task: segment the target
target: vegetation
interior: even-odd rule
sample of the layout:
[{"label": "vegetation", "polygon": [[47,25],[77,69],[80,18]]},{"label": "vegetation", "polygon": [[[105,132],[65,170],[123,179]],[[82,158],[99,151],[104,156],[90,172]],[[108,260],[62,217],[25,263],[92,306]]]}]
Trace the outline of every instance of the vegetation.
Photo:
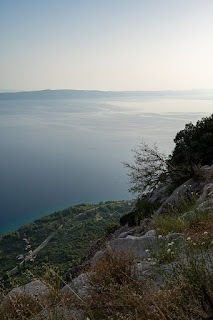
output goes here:
[{"label": "vegetation", "polygon": [[[136,266],[132,261],[132,257],[127,254],[122,252],[118,255],[114,255],[113,253],[98,264],[95,269],[95,273],[91,278],[89,305],[95,320],[109,319],[124,320],[122,319],[160,320],[164,319],[197,320],[211,315],[213,298],[212,294],[213,290],[212,268],[209,268],[209,257],[203,253],[198,257],[195,248],[186,256],[185,260],[180,260],[173,265],[174,273],[161,275],[160,269],[156,269],[162,277],[164,285],[158,285],[149,277],[145,280],[139,280],[128,271]],[[212,254],[212,247],[209,251],[209,255]]]},{"label": "vegetation", "polygon": [[[0,310],[0,316],[2,320],[22,319],[51,319],[70,320],[78,318],[79,313],[92,320],[114,319],[119,320],[147,319],[154,320],[171,319],[186,320],[200,320],[213,314],[213,279],[212,275],[213,237],[213,212],[204,213],[200,211],[193,210],[194,224],[192,219],[177,210],[176,221],[185,221],[182,230],[182,242],[165,242],[159,241],[159,249],[156,253],[146,249],[147,257],[144,262],[149,262],[153,269],[153,273],[143,276],[138,268],[138,258],[131,253],[124,250],[115,253],[109,249],[93,266],[88,280],[85,284],[89,293],[87,297],[79,298],[77,293],[71,290],[64,296],[60,291],[58,285],[58,271],[54,271],[49,265],[43,266],[46,270],[42,277],[42,282],[46,284],[51,292],[45,297],[40,297],[35,300],[20,296],[10,299]],[[168,216],[163,216],[159,225],[155,219],[155,226],[151,221],[150,228],[156,227],[159,240],[165,235],[177,231],[175,223],[172,229],[166,229]],[[170,272],[163,272],[163,267],[165,263],[170,267]],[[38,317],[35,316],[39,312]]]},{"label": "vegetation", "polygon": [[[150,147],[145,143],[143,142],[133,151],[134,157],[133,163],[124,163],[124,165],[129,171],[128,175],[130,178],[131,188],[128,190],[133,193],[137,193],[139,197],[136,204],[134,211],[127,214],[120,219],[120,223],[123,225],[127,223],[131,226],[135,225],[139,225],[141,220],[151,216],[159,207],[159,202],[149,203],[149,195],[159,187],[165,184],[168,194],[171,194],[177,187],[190,178],[195,177],[198,173],[197,168],[203,165],[211,165],[213,162],[213,114],[209,117],[199,120],[195,126],[191,122],[185,126],[185,129],[178,132],[174,140],[176,145],[171,155],[168,157],[159,151],[156,145]],[[174,218],[168,218],[168,220],[172,220]]]},{"label": "vegetation", "polygon": [[138,148],[132,150],[134,154],[134,159],[133,163],[129,163],[123,162],[124,166],[131,171],[127,174],[130,178],[130,182],[132,186],[129,190],[130,192],[140,194],[153,190],[167,174],[167,158],[165,154],[160,153],[156,145],[152,148],[148,146],[145,142],[142,141]]},{"label": "vegetation", "polygon": [[[110,225],[114,228],[120,217],[131,209],[134,201],[109,201],[105,203],[103,202],[97,205],[85,204],[77,205],[54,213],[34,221],[34,223],[21,227],[16,231],[9,234],[2,235],[0,238],[0,270],[1,282],[4,287],[11,288],[11,278],[15,280],[15,285],[24,283],[28,281],[25,276],[25,270],[30,270],[40,276],[45,272],[41,265],[47,265],[55,268],[56,266],[61,275],[72,266],[79,265],[84,259],[91,244],[99,237],[105,234],[105,226]],[[34,254],[34,250],[42,244],[50,235],[54,235],[49,241],[41,250]],[[11,272],[16,266],[17,268]],[[10,275],[8,278],[8,271]]]},{"label": "vegetation", "polygon": [[196,168],[203,165],[211,165],[213,160],[213,114],[209,117],[204,118],[193,125],[192,123],[186,124],[185,129],[178,132],[174,140],[175,144],[175,147],[172,153],[169,157],[159,152],[157,146],[149,147],[146,143],[142,142],[134,151],[134,159],[133,163],[128,163],[124,162],[124,165],[129,171],[130,182],[132,186],[129,190],[133,193],[137,193],[139,195],[153,191],[157,186],[163,182],[166,182],[171,191],[182,183],[196,174]]},{"label": "vegetation", "polygon": [[176,134],[174,141],[176,145],[168,162],[171,166],[192,170],[194,166],[203,165],[211,165],[213,160],[213,114],[209,117],[203,118],[194,125],[192,123],[186,124],[185,128]]},{"label": "vegetation", "polygon": [[[137,269],[137,264],[138,258],[131,255],[133,254],[123,251],[115,254],[110,251],[95,265],[95,273],[91,275],[89,304],[95,319],[114,319],[118,320],[125,319],[151,319],[155,320],[168,319],[191,320],[202,319],[213,314],[213,280],[212,273],[213,269],[212,265],[213,247],[213,214],[212,210],[203,212],[193,208],[193,201],[186,201],[182,207],[182,212],[178,208],[173,217],[164,216],[158,217],[151,221],[148,228],[156,230],[158,241],[158,249],[154,251],[146,249],[147,256],[146,260],[153,266],[152,273],[144,278],[142,268],[142,280],[140,280],[140,269]],[[175,240],[168,242],[164,236],[174,232],[182,232],[181,241]],[[166,264],[171,272],[164,272],[163,266]],[[190,208],[190,213],[186,215],[184,213]]]},{"label": "vegetation", "polygon": [[138,226],[142,220],[146,218],[150,218],[153,213],[158,209],[159,205],[159,203],[157,202],[152,203],[146,199],[142,197],[138,199],[137,198],[134,209],[130,212],[124,215],[120,218],[120,224],[123,225],[127,224],[127,222],[129,226]]}]

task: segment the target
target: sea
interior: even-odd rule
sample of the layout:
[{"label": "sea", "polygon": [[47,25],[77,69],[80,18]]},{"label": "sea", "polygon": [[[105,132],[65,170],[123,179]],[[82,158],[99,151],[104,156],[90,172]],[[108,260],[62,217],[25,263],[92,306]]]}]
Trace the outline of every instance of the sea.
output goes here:
[{"label": "sea", "polygon": [[183,98],[169,98],[165,97],[141,98],[103,98],[90,99],[86,98],[64,99],[26,99],[0,100],[0,234],[11,232],[24,224],[28,224],[41,217],[69,206],[81,203],[97,203],[101,201],[120,200],[127,200],[136,197],[128,192],[130,186],[126,170],[121,162],[130,162],[134,159],[132,149],[136,148],[142,140],[151,146],[156,144],[161,152],[170,154],[174,146],[173,139],[178,131],[184,129],[186,123],[191,122],[195,124],[198,120],[211,114],[213,109],[213,99]]}]

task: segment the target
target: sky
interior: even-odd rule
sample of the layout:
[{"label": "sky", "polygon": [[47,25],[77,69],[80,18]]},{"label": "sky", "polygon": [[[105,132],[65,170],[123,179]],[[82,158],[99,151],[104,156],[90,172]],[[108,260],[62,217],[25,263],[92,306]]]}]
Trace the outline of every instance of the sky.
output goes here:
[{"label": "sky", "polygon": [[0,91],[13,91],[53,89],[122,90],[176,90],[199,89],[212,89],[213,61],[213,0],[83,0],[0,0]]}]

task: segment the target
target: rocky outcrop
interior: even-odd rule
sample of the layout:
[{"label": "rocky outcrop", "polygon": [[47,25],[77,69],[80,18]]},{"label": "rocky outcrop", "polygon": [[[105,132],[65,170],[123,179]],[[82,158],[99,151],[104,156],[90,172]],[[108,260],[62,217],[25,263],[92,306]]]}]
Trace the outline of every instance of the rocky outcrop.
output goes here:
[{"label": "rocky outcrop", "polygon": [[198,202],[198,209],[203,211],[205,210],[209,210],[213,208],[213,183],[209,183],[204,186],[202,193],[199,198],[197,202]]},{"label": "rocky outcrop", "polygon": [[15,288],[9,292],[2,302],[2,306],[3,305],[9,301],[12,300],[16,299],[16,297],[18,297],[23,296],[23,297],[27,296],[33,299],[37,299],[35,300],[46,298],[49,293],[49,289],[39,280],[35,280],[25,285]]},{"label": "rocky outcrop", "polygon": [[[212,185],[213,177],[213,165],[211,166],[204,166],[197,172],[197,176],[187,181],[177,188],[162,204],[155,214],[156,216],[158,215],[167,214],[171,215],[175,214],[175,211],[180,207],[182,203],[188,199],[193,196],[197,197],[200,196],[197,202],[201,209],[203,205],[201,204],[209,200],[209,206],[212,207],[213,195],[213,183]],[[207,207],[208,203],[206,203],[203,207]]]},{"label": "rocky outcrop", "polygon": [[125,238],[118,238],[109,242],[109,245],[113,251],[113,252],[117,252],[123,249],[132,253],[137,257],[141,259],[146,258],[147,258],[147,255],[146,250],[150,250],[154,253],[158,251],[161,244],[162,242],[165,245],[175,240],[179,240],[181,234],[177,233],[170,234],[169,236],[163,237],[157,237],[152,235],[153,231],[149,235],[149,233],[141,237],[129,236]]},{"label": "rocky outcrop", "polygon": [[[106,246],[106,250],[103,251],[99,250],[93,258],[91,263],[92,267],[96,264],[98,260],[101,260],[104,255],[105,255],[107,251],[111,251],[114,254],[116,254],[123,250],[131,253],[136,259],[142,263],[143,267],[150,266],[150,264],[147,260],[149,256],[147,253],[147,251],[151,252],[153,255],[157,253],[160,247],[169,248],[169,243],[175,242],[176,244],[181,242],[181,233],[173,233],[167,236],[155,236],[155,230],[149,230],[144,236],[138,237],[132,236],[130,235],[125,238],[119,238],[113,239],[108,242]],[[143,261],[146,260],[146,262]]]},{"label": "rocky outcrop", "polygon": [[155,215],[159,215],[166,214],[172,215],[175,214],[175,210],[180,206],[184,199],[190,198],[193,195],[199,192],[201,192],[201,188],[200,181],[192,179],[190,179],[176,189],[174,191],[163,203],[160,207],[156,212]]},{"label": "rocky outcrop", "polygon": [[90,273],[82,273],[69,284],[65,285],[61,290],[61,293],[64,294],[69,294],[71,293],[75,295],[78,299],[83,300],[88,294],[87,289],[88,291],[89,276],[92,274]]},{"label": "rocky outcrop", "polygon": [[[26,304],[29,306],[29,305],[40,306],[47,304],[48,306],[49,302],[49,296],[50,292],[48,288],[39,280],[35,280],[25,285],[15,288],[9,292],[0,305],[0,312],[3,311],[7,313],[7,310],[10,310],[11,307],[16,309],[16,312],[18,312],[19,308]],[[14,319],[9,317],[8,319]]]},{"label": "rocky outcrop", "polygon": [[168,192],[167,187],[168,187],[167,183],[165,184],[160,185],[155,189],[154,189],[150,195],[150,197],[148,194],[148,200],[153,203],[155,202],[159,202],[161,205],[168,197]]}]

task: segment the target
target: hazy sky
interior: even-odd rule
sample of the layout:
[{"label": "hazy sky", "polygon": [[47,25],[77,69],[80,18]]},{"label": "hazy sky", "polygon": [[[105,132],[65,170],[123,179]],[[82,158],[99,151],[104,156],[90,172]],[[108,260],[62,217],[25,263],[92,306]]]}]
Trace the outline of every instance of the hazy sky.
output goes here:
[{"label": "hazy sky", "polygon": [[64,88],[75,89],[124,90],[147,90],[212,88],[213,66],[213,0],[74,0],[0,0],[0,90],[19,90],[60,89]]}]

